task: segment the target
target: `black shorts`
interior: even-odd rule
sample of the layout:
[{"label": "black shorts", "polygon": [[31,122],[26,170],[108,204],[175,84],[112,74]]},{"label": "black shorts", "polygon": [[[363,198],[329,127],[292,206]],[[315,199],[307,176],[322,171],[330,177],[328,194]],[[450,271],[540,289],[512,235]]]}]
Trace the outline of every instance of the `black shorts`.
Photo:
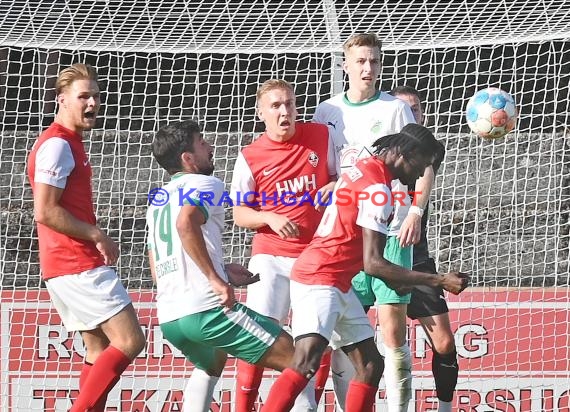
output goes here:
[{"label": "black shorts", "polygon": [[[407,308],[407,314],[409,318],[414,319],[447,313],[449,312],[449,310],[444,295],[443,289],[440,287],[435,288],[429,286],[421,285],[413,288],[411,294],[411,300]],[[429,258],[428,260],[413,266],[413,270],[426,273],[437,274],[435,263],[433,259]]]}]

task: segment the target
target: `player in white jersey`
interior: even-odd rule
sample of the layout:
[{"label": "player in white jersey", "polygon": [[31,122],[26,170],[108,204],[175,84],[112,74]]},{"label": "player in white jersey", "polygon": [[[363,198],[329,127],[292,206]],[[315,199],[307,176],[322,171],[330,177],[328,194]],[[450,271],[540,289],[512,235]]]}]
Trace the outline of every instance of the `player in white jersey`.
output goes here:
[{"label": "player in white jersey", "polygon": [[[313,117],[313,121],[324,124],[328,126],[334,141],[336,150],[339,154],[341,167],[343,171],[354,165],[357,159],[370,156],[372,144],[380,137],[399,132],[404,125],[414,122],[413,116],[407,105],[387,93],[373,89],[372,95],[361,101],[355,102],[350,100],[349,91],[339,94],[319,104]],[[377,64],[373,57],[370,66]]]},{"label": "player in white jersey", "polygon": [[[350,167],[356,160],[370,155],[370,144],[383,136],[399,132],[404,125],[415,122],[409,106],[395,97],[377,90],[376,83],[381,67],[381,43],[375,34],[357,34],[348,39],[343,46],[345,57],[343,67],[348,76],[349,90],[322,103],[317,107],[313,120],[328,125],[335,140],[335,146],[340,152],[342,170]],[[401,296],[378,279],[374,279],[362,272],[353,279],[353,285],[363,305],[368,306],[378,304],[378,316],[382,331],[386,364],[385,376],[388,407],[391,412],[406,410],[411,394],[411,355],[406,339],[406,306],[410,298],[409,293]],[[421,216],[433,184],[433,170],[430,165],[416,184],[416,191],[421,193],[414,198],[416,205],[412,206],[407,196],[404,203],[397,202],[387,244],[394,245],[392,256],[388,257],[392,262],[410,269],[412,264],[412,245],[420,240]],[[343,353],[334,351],[331,366],[338,403],[342,408],[351,373],[351,367]],[[396,179],[392,184],[392,192],[407,192],[407,187]]]},{"label": "player in white jersey", "polygon": [[164,337],[183,353],[195,366],[184,393],[184,412],[206,412],[210,410],[214,388],[223,370],[228,353],[252,363],[281,371],[291,360],[293,349],[291,336],[269,319],[236,302],[232,285],[241,286],[259,279],[238,264],[224,265],[222,253],[222,235],[224,224],[224,204],[229,198],[225,192],[223,182],[211,175],[214,169],[212,147],[203,139],[198,123],[191,121],[170,123],[158,131],[152,144],[153,154],[157,161],[172,177],[164,187],[152,190],[149,194],[150,206],[147,213],[149,260],[152,274],[157,286],[157,316]]}]

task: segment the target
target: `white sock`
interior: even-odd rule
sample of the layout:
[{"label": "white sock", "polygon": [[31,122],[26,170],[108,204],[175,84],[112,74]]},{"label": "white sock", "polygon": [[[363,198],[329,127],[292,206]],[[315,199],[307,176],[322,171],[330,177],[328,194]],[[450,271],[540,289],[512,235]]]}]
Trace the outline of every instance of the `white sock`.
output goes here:
[{"label": "white sock", "polygon": [[331,369],[334,391],[336,396],[336,400],[338,405],[337,409],[339,412],[343,412],[345,408],[346,397],[351,379],[355,376],[355,370],[353,364],[345,353],[340,349],[332,350],[331,359]]},{"label": "white sock", "polygon": [[438,412],[452,412],[452,404],[453,403],[440,400],[438,400],[439,404],[438,408]]},{"label": "white sock", "polygon": [[407,412],[408,406],[412,394],[411,381],[412,377],[411,372],[411,356],[409,347],[407,344],[398,348],[390,348],[385,346],[385,364],[384,375],[386,387],[386,396],[389,412]]},{"label": "white sock", "polygon": [[315,396],[315,389],[316,385],[315,380],[314,375],[309,381],[306,386],[296,399],[293,407],[290,412],[317,412],[317,406]]},{"label": "white sock", "polygon": [[219,377],[209,375],[201,369],[195,368],[192,373],[189,379],[184,392],[183,412],[209,412],[213,397],[214,389],[219,379]]}]

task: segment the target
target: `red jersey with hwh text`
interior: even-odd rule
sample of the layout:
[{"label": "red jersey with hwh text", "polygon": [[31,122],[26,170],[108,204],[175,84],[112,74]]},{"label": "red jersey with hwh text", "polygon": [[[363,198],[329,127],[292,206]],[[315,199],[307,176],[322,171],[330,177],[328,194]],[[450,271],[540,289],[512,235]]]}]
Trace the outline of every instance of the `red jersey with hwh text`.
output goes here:
[{"label": "red jersey with hwh text", "polygon": [[243,202],[248,192],[254,192],[254,206],[257,210],[272,212],[286,216],[298,225],[300,234],[298,238],[281,239],[269,226],[259,228],[253,239],[252,254],[268,254],[277,256],[296,257],[311,240],[323,213],[316,211],[313,203],[318,201],[317,191],[330,181],[330,176],[336,176],[336,154],[326,126],[318,124],[297,122],[295,136],[286,142],[277,142],[270,139],[265,133],[241,151],[235,165],[231,189],[231,198],[234,205],[249,206]]},{"label": "red jersey with hwh text", "polygon": [[351,280],[363,267],[363,243],[362,228],[370,229],[387,235],[389,221],[393,211],[393,200],[390,188],[393,177],[383,162],[375,156],[358,161],[355,166],[343,172],[335,187],[332,204],[328,206],[312,241],[296,260],[291,272],[291,279],[299,283],[334,286],[346,294],[351,286]]},{"label": "red jersey with hwh text", "polygon": [[[91,181],[92,173],[91,167],[83,146],[82,136],[56,123],[53,124],[41,134],[31,150],[28,160],[28,176],[34,191],[37,183],[44,183],[64,190],[58,203],[77,219],[92,225],[96,225],[96,220],[93,206]],[[93,242],[68,236],[52,229],[42,224],[37,223],[38,230],[40,265],[44,279],[70,274],[75,274],[104,265],[104,259]]]}]

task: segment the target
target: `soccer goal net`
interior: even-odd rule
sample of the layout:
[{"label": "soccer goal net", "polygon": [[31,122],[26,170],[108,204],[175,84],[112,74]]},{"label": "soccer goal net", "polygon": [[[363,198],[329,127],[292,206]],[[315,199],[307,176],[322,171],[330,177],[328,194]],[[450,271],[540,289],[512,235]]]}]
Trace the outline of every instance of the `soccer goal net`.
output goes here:
[{"label": "soccer goal net", "polygon": [[[215,146],[216,175],[229,185],[237,152],[263,130],[255,114],[255,92],[263,80],[283,77],[295,86],[300,119],[309,121],[318,103],[345,89],[341,45],[353,33],[376,32],[383,41],[383,67],[378,87],[385,91],[402,84],[418,88],[426,109],[426,124],[446,146],[447,153],[433,189],[428,235],[431,251],[440,272],[459,270],[472,272],[473,287],[458,297],[449,297],[450,316],[458,350],[460,373],[454,404],[457,410],[567,411],[570,406],[570,316],[569,268],[570,230],[570,3],[566,1],[332,1],[191,1],[122,2],[73,0],[69,1],[0,1],[0,141],[1,411],[66,411],[77,393],[83,350],[80,336],[65,331],[41,283],[31,192],[25,171],[27,154],[40,131],[53,121],[55,110],[54,82],[60,69],[80,61],[98,68],[103,102],[97,126],[84,139],[94,175],[93,189],[99,225],[121,244],[121,256],[117,269],[132,296],[149,342],[109,397],[108,411],[181,411],[182,392],[193,367],[162,338],[155,316],[152,285],[145,248],[145,217],[149,190],[168,179],[151,157],[150,144],[158,127],[170,120],[197,119]],[[467,101],[477,90],[490,86],[502,88],[514,97],[518,112],[517,129],[503,138],[488,142],[470,134],[464,112]],[[431,348],[425,333],[416,323],[409,322],[409,339],[413,357],[413,401],[410,410],[427,411],[435,409],[435,388],[431,371]],[[247,263],[251,233],[235,227],[228,211],[224,250],[228,261]],[[233,411],[235,362],[230,358],[216,391],[212,411]],[[334,398],[330,381],[319,410],[334,411]],[[268,374],[261,389],[261,402],[268,390],[272,375]],[[385,408],[382,382],[377,405]]]}]

